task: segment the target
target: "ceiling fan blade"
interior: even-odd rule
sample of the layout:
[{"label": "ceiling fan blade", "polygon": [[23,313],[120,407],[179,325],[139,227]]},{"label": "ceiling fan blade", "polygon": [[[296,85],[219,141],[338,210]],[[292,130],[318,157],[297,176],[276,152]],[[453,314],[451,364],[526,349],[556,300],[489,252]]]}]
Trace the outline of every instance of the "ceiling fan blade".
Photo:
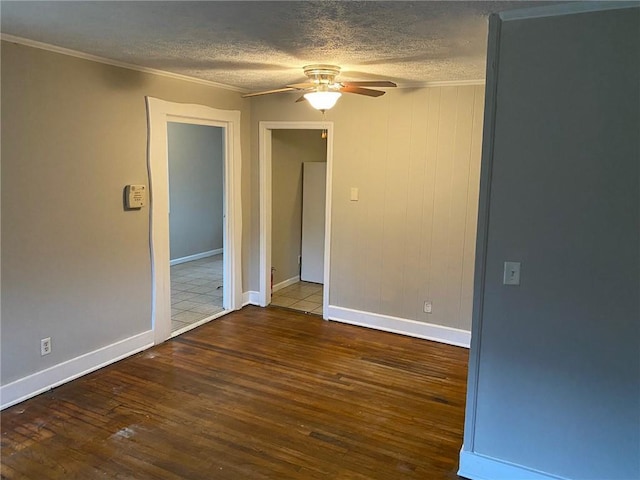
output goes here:
[{"label": "ceiling fan blade", "polygon": [[290,87],[296,89],[304,89],[317,87],[316,83],[307,82],[305,83],[300,83],[287,85],[287,87]]},{"label": "ceiling fan blade", "polygon": [[305,99],[304,95],[300,96],[295,102],[296,103],[304,101]]},{"label": "ceiling fan blade", "polygon": [[377,87],[397,87],[396,83],[389,81],[344,81],[346,82],[341,82],[343,86]]},{"label": "ceiling fan blade", "polygon": [[290,87],[286,87],[278,89],[252,93],[245,94],[241,97],[244,98],[263,95],[277,93],[292,91],[296,90],[296,88]]},{"label": "ceiling fan blade", "polygon": [[363,88],[355,86],[344,86],[338,90],[345,93],[351,93],[363,95],[374,97],[378,97],[383,95],[387,92],[382,91]]}]

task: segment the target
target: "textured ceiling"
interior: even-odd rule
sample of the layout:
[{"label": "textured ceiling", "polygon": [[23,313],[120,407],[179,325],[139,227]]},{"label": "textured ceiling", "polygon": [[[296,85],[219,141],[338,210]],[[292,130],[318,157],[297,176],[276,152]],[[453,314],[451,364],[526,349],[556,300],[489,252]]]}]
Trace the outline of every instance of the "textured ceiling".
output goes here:
[{"label": "textured ceiling", "polygon": [[316,62],[342,66],[341,80],[391,79],[402,85],[415,85],[439,81],[484,79],[488,13],[529,6],[541,2],[519,1],[487,2],[438,1],[390,2],[332,1],[292,2],[241,1],[159,2],[148,1],[68,2],[25,2],[1,1],[1,32],[118,61],[190,76],[250,91],[268,89],[303,80],[302,66]]}]

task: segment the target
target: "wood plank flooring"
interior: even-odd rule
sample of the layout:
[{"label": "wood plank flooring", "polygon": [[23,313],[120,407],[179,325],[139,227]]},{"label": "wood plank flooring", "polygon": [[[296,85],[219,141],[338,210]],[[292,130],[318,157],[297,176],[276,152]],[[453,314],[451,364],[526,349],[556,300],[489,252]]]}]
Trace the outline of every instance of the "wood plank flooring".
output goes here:
[{"label": "wood plank flooring", "polygon": [[105,478],[140,479],[454,479],[462,438],[468,350],[417,339],[322,320],[318,317],[275,308],[246,307],[167,342],[1,412],[1,475],[3,479],[82,479]]}]

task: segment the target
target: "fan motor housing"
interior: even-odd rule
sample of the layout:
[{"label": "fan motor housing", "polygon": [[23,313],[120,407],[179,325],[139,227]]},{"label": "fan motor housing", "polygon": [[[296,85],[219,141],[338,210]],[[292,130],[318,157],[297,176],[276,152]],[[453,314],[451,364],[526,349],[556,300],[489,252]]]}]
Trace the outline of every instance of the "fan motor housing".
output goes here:
[{"label": "fan motor housing", "polygon": [[309,79],[315,83],[322,84],[330,84],[334,83],[335,77],[340,73],[340,69],[338,66],[330,65],[317,64],[315,65],[310,65],[303,67],[304,73]]}]

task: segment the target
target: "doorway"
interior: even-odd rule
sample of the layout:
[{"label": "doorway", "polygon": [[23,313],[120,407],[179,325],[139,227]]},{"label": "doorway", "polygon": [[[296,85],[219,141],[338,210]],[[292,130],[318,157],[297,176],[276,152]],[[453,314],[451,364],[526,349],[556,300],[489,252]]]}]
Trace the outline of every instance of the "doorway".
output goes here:
[{"label": "doorway", "polygon": [[182,122],[168,122],[168,154],[171,304],[171,336],[176,336],[209,320],[225,310],[223,299],[225,282],[223,269],[224,247],[223,237],[224,163],[224,127],[188,123]]},{"label": "doorway", "polygon": [[272,131],[272,293],[271,304],[322,316],[324,273],[324,246],[327,142],[321,130],[277,129]]},{"label": "doorway", "polygon": [[[272,303],[272,283],[276,285],[281,295],[287,289],[297,296],[309,294],[315,296],[314,300],[321,301],[321,309],[315,308],[313,313],[322,314],[325,319],[329,302],[330,258],[331,172],[333,145],[333,124],[329,122],[260,122],[259,138],[260,182],[260,284],[259,298],[261,306],[266,306]],[[274,130],[314,130],[319,137],[322,130],[326,130],[326,182],[325,189],[324,258],[322,264],[324,287],[318,290],[316,285],[301,284],[297,285],[290,284],[286,285],[272,280],[273,253],[273,219],[274,215],[273,178],[273,136]],[[300,297],[296,300],[305,300]]]},{"label": "doorway", "polygon": [[169,206],[168,124],[172,122],[222,128],[224,159],[222,214],[223,220],[222,232],[224,249],[222,261],[222,275],[225,281],[222,298],[223,311],[208,316],[190,328],[242,307],[241,237],[242,232],[241,215],[240,176],[241,157],[240,152],[240,112],[215,109],[199,105],[173,103],[147,97],[147,105],[149,137],[148,162],[151,200],[150,233],[152,276],[152,326],[154,333],[154,343],[160,343],[172,337]]}]

